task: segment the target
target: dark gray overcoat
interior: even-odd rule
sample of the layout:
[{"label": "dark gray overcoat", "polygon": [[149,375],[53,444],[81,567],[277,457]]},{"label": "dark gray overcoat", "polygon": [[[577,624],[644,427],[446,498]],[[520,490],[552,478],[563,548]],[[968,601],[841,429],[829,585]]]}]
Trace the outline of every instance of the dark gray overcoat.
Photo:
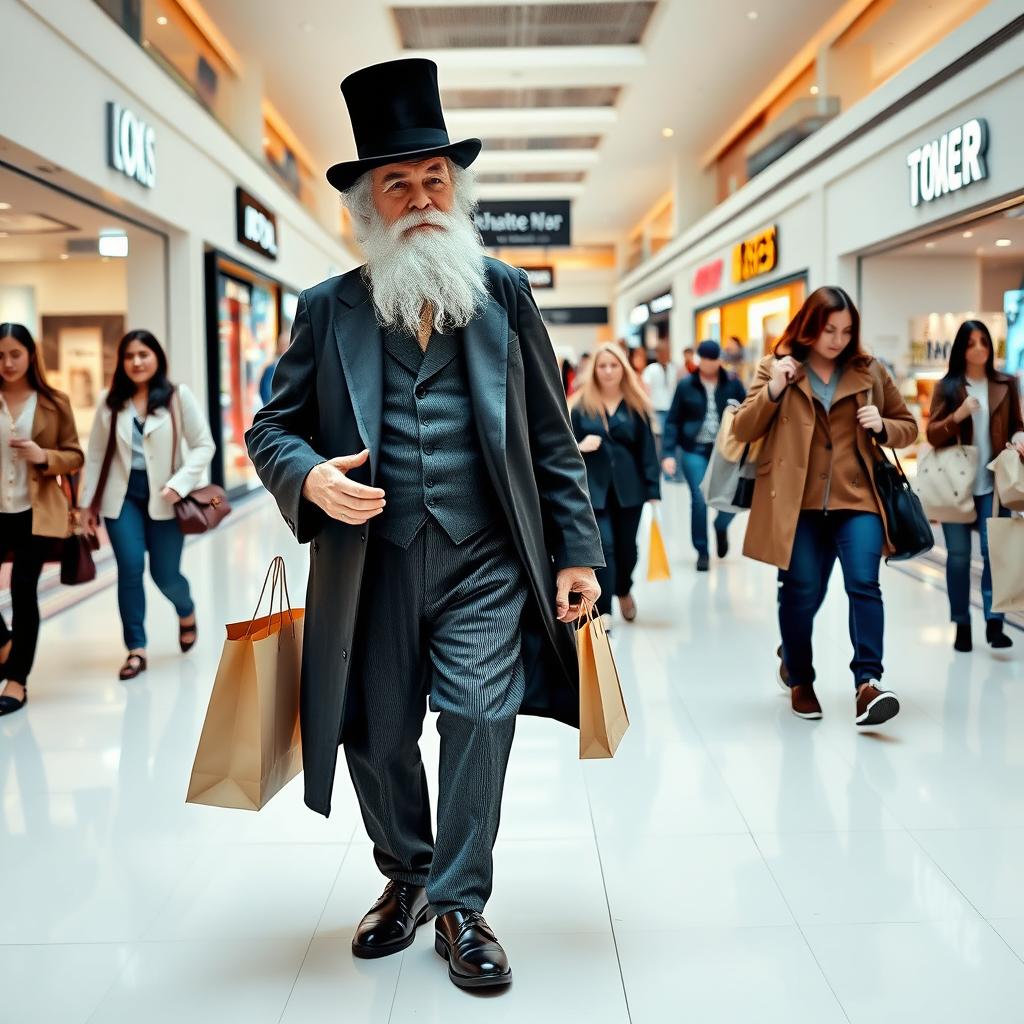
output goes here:
[{"label": "dark gray overcoat", "polygon": [[[324,460],[369,449],[370,463],[352,472],[353,479],[372,484],[378,470],[383,390],[383,334],[359,269],[305,290],[299,298],[291,345],[275,369],[271,401],[258,412],[245,438],[253,464],[299,542],[312,542],[306,606],[300,709],[306,803],[319,813],[329,814],[339,744],[354,718],[348,685],[368,533],[374,525],[356,526],[334,521],[301,495],[308,472]],[[578,728],[578,675],[573,630],[555,619],[555,571],[570,566],[603,566],[602,546],[588,494],[584,464],[571,430],[556,359],[524,272],[488,257],[489,300],[463,333],[470,390],[484,458],[528,575],[532,594],[523,619],[523,655],[528,683],[521,713],[550,717]]]}]

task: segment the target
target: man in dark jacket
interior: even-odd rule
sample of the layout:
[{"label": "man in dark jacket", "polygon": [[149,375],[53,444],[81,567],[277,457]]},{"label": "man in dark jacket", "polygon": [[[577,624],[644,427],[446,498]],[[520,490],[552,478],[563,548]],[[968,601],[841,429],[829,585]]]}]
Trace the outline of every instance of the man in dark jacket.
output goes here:
[{"label": "man in dark jacket", "polygon": [[[674,452],[678,446],[681,450],[681,466],[691,493],[691,539],[698,556],[696,570],[706,572],[709,568],[707,508],[700,486],[708,467],[723,412],[730,400],[741,404],[745,397],[745,391],[741,383],[722,368],[720,345],[712,340],[704,340],[697,348],[699,363],[697,370],[679,382],[666,421],[663,439],[663,452]],[[728,527],[734,517],[732,513],[718,512],[715,523],[717,555],[724,558],[728,551]],[[677,467],[675,457],[666,457],[661,464],[667,476],[674,475]]]},{"label": "man in dark jacket", "polygon": [[[390,882],[358,927],[352,948],[357,957],[382,957],[410,946],[418,925],[437,915],[435,948],[448,961],[450,979],[464,989],[506,985],[512,979],[507,957],[481,915],[492,888],[492,855],[516,714],[537,714],[579,725],[578,669],[571,626],[580,608],[571,591],[592,603],[600,595],[593,568],[604,564],[600,538],[587,492],[584,464],[572,434],[555,356],[524,273],[485,256],[472,217],[472,181],[466,169],[480,150],[479,140],[448,143],[432,61],[410,58],[366,68],[342,82],[361,159],[332,166],[327,177],[342,193],[367,260],[365,267],[307,289],[299,298],[291,345],[276,368],[272,399],[259,413],[247,437],[251,459],[300,542],[313,541],[305,623],[300,713],[307,804],[327,815],[340,738],[379,868]],[[436,840],[419,744],[428,694],[441,738]]]}]

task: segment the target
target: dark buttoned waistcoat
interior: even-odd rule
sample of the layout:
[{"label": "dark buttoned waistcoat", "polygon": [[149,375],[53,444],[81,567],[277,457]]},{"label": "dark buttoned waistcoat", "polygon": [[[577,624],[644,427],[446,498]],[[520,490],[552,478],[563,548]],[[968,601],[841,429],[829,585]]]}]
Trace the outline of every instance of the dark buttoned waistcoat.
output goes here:
[{"label": "dark buttoned waistcoat", "polygon": [[428,516],[432,516],[456,545],[490,524],[505,522],[485,464],[474,419],[461,333],[447,334],[434,333],[424,354],[416,339],[396,331],[386,331],[384,340],[383,397],[379,472],[376,482],[386,493],[385,511],[372,523],[375,536],[407,549]]}]

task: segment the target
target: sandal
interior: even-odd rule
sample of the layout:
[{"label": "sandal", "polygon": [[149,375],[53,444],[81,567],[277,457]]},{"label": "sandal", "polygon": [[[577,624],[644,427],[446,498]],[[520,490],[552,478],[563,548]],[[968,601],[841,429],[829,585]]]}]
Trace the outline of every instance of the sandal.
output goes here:
[{"label": "sandal", "polygon": [[20,710],[27,702],[28,697],[26,688],[24,697],[20,701],[16,698],[3,695],[8,681],[4,680],[0,685],[0,717]]},{"label": "sandal", "polygon": [[127,658],[119,673],[119,677],[121,681],[133,679],[146,670],[147,666],[147,662],[145,656],[140,654],[130,654]]},{"label": "sandal", "polygon": [[[194,647],[197,641],[197,624],[194,620],[191,624],[186,625],[179,622],[179,645],[182,653],[186,653]],[[191,633],[191,640],[185,640],[185,635]]]}]

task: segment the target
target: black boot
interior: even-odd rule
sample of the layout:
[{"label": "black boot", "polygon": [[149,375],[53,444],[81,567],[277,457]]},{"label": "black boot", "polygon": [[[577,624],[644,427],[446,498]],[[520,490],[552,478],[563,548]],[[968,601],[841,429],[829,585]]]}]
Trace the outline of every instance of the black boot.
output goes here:
[{"label": "black boot", "polygon": [[1003,621],[998,619],[992,619],[986,621],[986,637],[990,646],[996,649],[1005,649],[1013,646],[1013,642],[1011,638],[1004,633]]},{"label": "black boot", "polygon": [[972,637],[972,628],[970,623],[956,625],[956,636],[954,644],[954,649],[959,652],[971,652],[973,648]]}]

